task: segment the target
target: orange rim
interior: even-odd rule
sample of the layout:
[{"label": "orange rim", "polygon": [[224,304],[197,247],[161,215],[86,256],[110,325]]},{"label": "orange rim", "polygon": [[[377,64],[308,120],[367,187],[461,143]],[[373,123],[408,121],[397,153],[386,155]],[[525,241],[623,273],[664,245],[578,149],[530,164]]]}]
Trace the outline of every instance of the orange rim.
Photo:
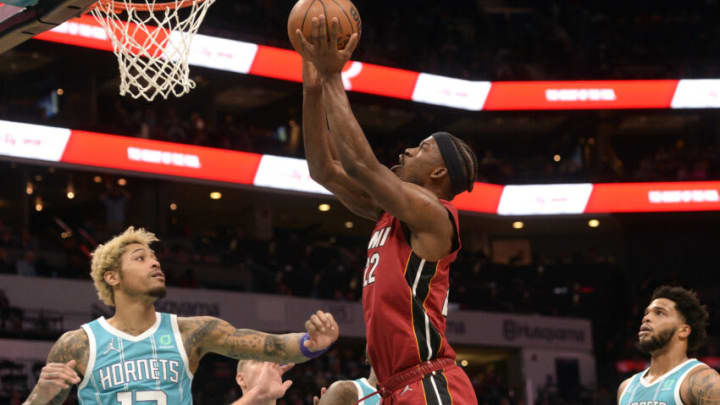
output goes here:
[{"label": "orange rim", "polygon": [[107,7],[110,6],[116,11],[131,9],[138,11],[161,11],[169,8],[170,9],[183,8],[192,6],[197,3],[201,3],[206,0],[188,0],[158,3],[153,5],[137,3],[132,3],[128,4],[120,1],[105,0],[101,0],[90,7],[95,8],[101,6]]}]

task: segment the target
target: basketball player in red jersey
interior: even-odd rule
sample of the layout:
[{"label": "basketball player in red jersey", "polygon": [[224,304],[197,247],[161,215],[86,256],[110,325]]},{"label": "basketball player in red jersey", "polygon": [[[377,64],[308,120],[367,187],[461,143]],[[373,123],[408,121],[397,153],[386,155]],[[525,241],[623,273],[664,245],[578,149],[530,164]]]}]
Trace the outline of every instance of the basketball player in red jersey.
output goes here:
[{"label": "basketball player in red jersey", "polygon": [[465,374],[455,363],[455,353],[445,338],[450,263],[454,261],[460,248],[457,211],[449,201],[459,193],[471,190],[476,176],[477,160],[473,152],[464,142],[448,133],[436,133],[423,140],[418,146],[406,149],[400,156],[398,164],[389,169],[378,161],[353,114],[343,86],[341,72],[359,41],[355,33],[343,50],[337,50],[338,20],[333,19],[328,37],[325,17],[312,20],[312,36],[309,42],[298,29],[296,33],[302,44],[304,90],[303,121],[306,152],[311,176],[328,189],[353,212],[378,222],[368,246],[368,259],[363,278],[363,304],[369,354],[379,382],[378,389],[384,404],[478,404],[471,383]]}]

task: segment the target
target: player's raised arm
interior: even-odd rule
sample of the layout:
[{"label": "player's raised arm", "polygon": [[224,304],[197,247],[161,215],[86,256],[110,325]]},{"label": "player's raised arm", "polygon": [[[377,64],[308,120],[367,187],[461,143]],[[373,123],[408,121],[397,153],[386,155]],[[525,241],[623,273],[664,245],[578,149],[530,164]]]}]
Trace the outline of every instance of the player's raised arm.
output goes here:
[{"label": "player's raised arm", "polygon": [[226,321],[213,317],[201,317],[179,318],[178,323],[185,348],[189,355],[190,369],[195,371],[202,356],[208,353],[215,353],[239,360],[246,359],[279,363],[284,364],[305,362],[323,353],[336,341],[339,335],[339,327],[331,314],[320,311],[310,317],[306,324],[307,333],[273,334],[247,329],[237,329]]},{"label": "player's raised arm", "polygon": [[53,346],[47,358],[47,364],[43,367],[38,380],[35,386],[23,405],[58,405],[64,403],[74,385],[81,382],[80,375],[87,365],[89,344],[87,336],[83,330],[79,329],[63,334]]},{"label": "player's raised arm", "polygon": [[[355,214],[369,219],[376,220],[379,213],[379,208],[365,191],[353,180],[346,173],[337,157],[337,151],[328,131],[326,118],[322,103],[322,85],[320,76],[312,63],[307,58],[303,57],[303,137],[305,151],[311,177],[329,190],[349,209]],[[305,48],[301,48],[299,53],[307,55]]]},{"label": "player's raised arm", "polygon": [[[338,51],[338,20],[333,18],[329,38],[326,32],[324,16],[312,19],[313,29],[312,44],[306,38],[301,37],[304,47],[311,50],[306,57],[311,60],[323,78],[323,106],[329,122],[331,137],[337,146],[339,159],[345,171],[353,180],[357,181],[379,206],[408,225],[414,236],[425,238],[428,245],[442,245],[437,249],[431,247],[428,254],[423,257],[429,260],[438,259],[449,252],[454,230],[443,205],[438,199],[438,195],[450,200],[456,191],[447,181],[442,183],[443,176],[448,177],[448,170],[442,165],[429,169],[422,175],[435,184],[435,189],[431,190],[397,175],[378,161],[352,111],[342,82],[341,71],[349,59],[358,42],[357,35],[353,34],[345,48]],[[433,137],[419,147],[406,150],[403,157],[413,157],[423,153],[440,155],[440,146]],[[430,236],[426,239],[423,233]]]}]

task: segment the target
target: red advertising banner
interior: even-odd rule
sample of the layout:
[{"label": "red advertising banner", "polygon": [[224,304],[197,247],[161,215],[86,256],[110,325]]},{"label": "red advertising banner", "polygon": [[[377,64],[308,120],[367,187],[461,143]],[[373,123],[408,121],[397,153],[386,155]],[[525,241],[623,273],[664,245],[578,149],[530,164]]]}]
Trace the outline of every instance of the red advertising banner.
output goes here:
[{"label": "red advertising banner", "polygon": [[87,132],[73,130],[61,161],[80,165],[132,171],[240,184],[252,185],[261,159],[263,155],[196,146]]}]

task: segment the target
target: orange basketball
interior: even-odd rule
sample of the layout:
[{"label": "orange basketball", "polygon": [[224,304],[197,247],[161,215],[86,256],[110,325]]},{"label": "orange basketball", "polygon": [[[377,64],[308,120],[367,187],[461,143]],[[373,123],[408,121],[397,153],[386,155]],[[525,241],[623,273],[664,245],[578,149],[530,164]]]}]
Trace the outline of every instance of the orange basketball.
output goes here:
[{"label": "orange basketball", "polygon": [[360,15],[357,9],[351,1],[347,0],[299,0],[294,6],[291,11],[288,20],[288,32],[289,38],[294,48],[298,51],[300,43],[295,34],[297,28],[301,30],[306,39],[310,40],[312,32],[312,18],[325,14],[326,18],[328,36],[330,32],[330,23],[333,18],[337,18],[339,22],[340,34],[338,48],[343,49],[353,33],[357,33],[360,37],[362,30],[362,24]]}]

